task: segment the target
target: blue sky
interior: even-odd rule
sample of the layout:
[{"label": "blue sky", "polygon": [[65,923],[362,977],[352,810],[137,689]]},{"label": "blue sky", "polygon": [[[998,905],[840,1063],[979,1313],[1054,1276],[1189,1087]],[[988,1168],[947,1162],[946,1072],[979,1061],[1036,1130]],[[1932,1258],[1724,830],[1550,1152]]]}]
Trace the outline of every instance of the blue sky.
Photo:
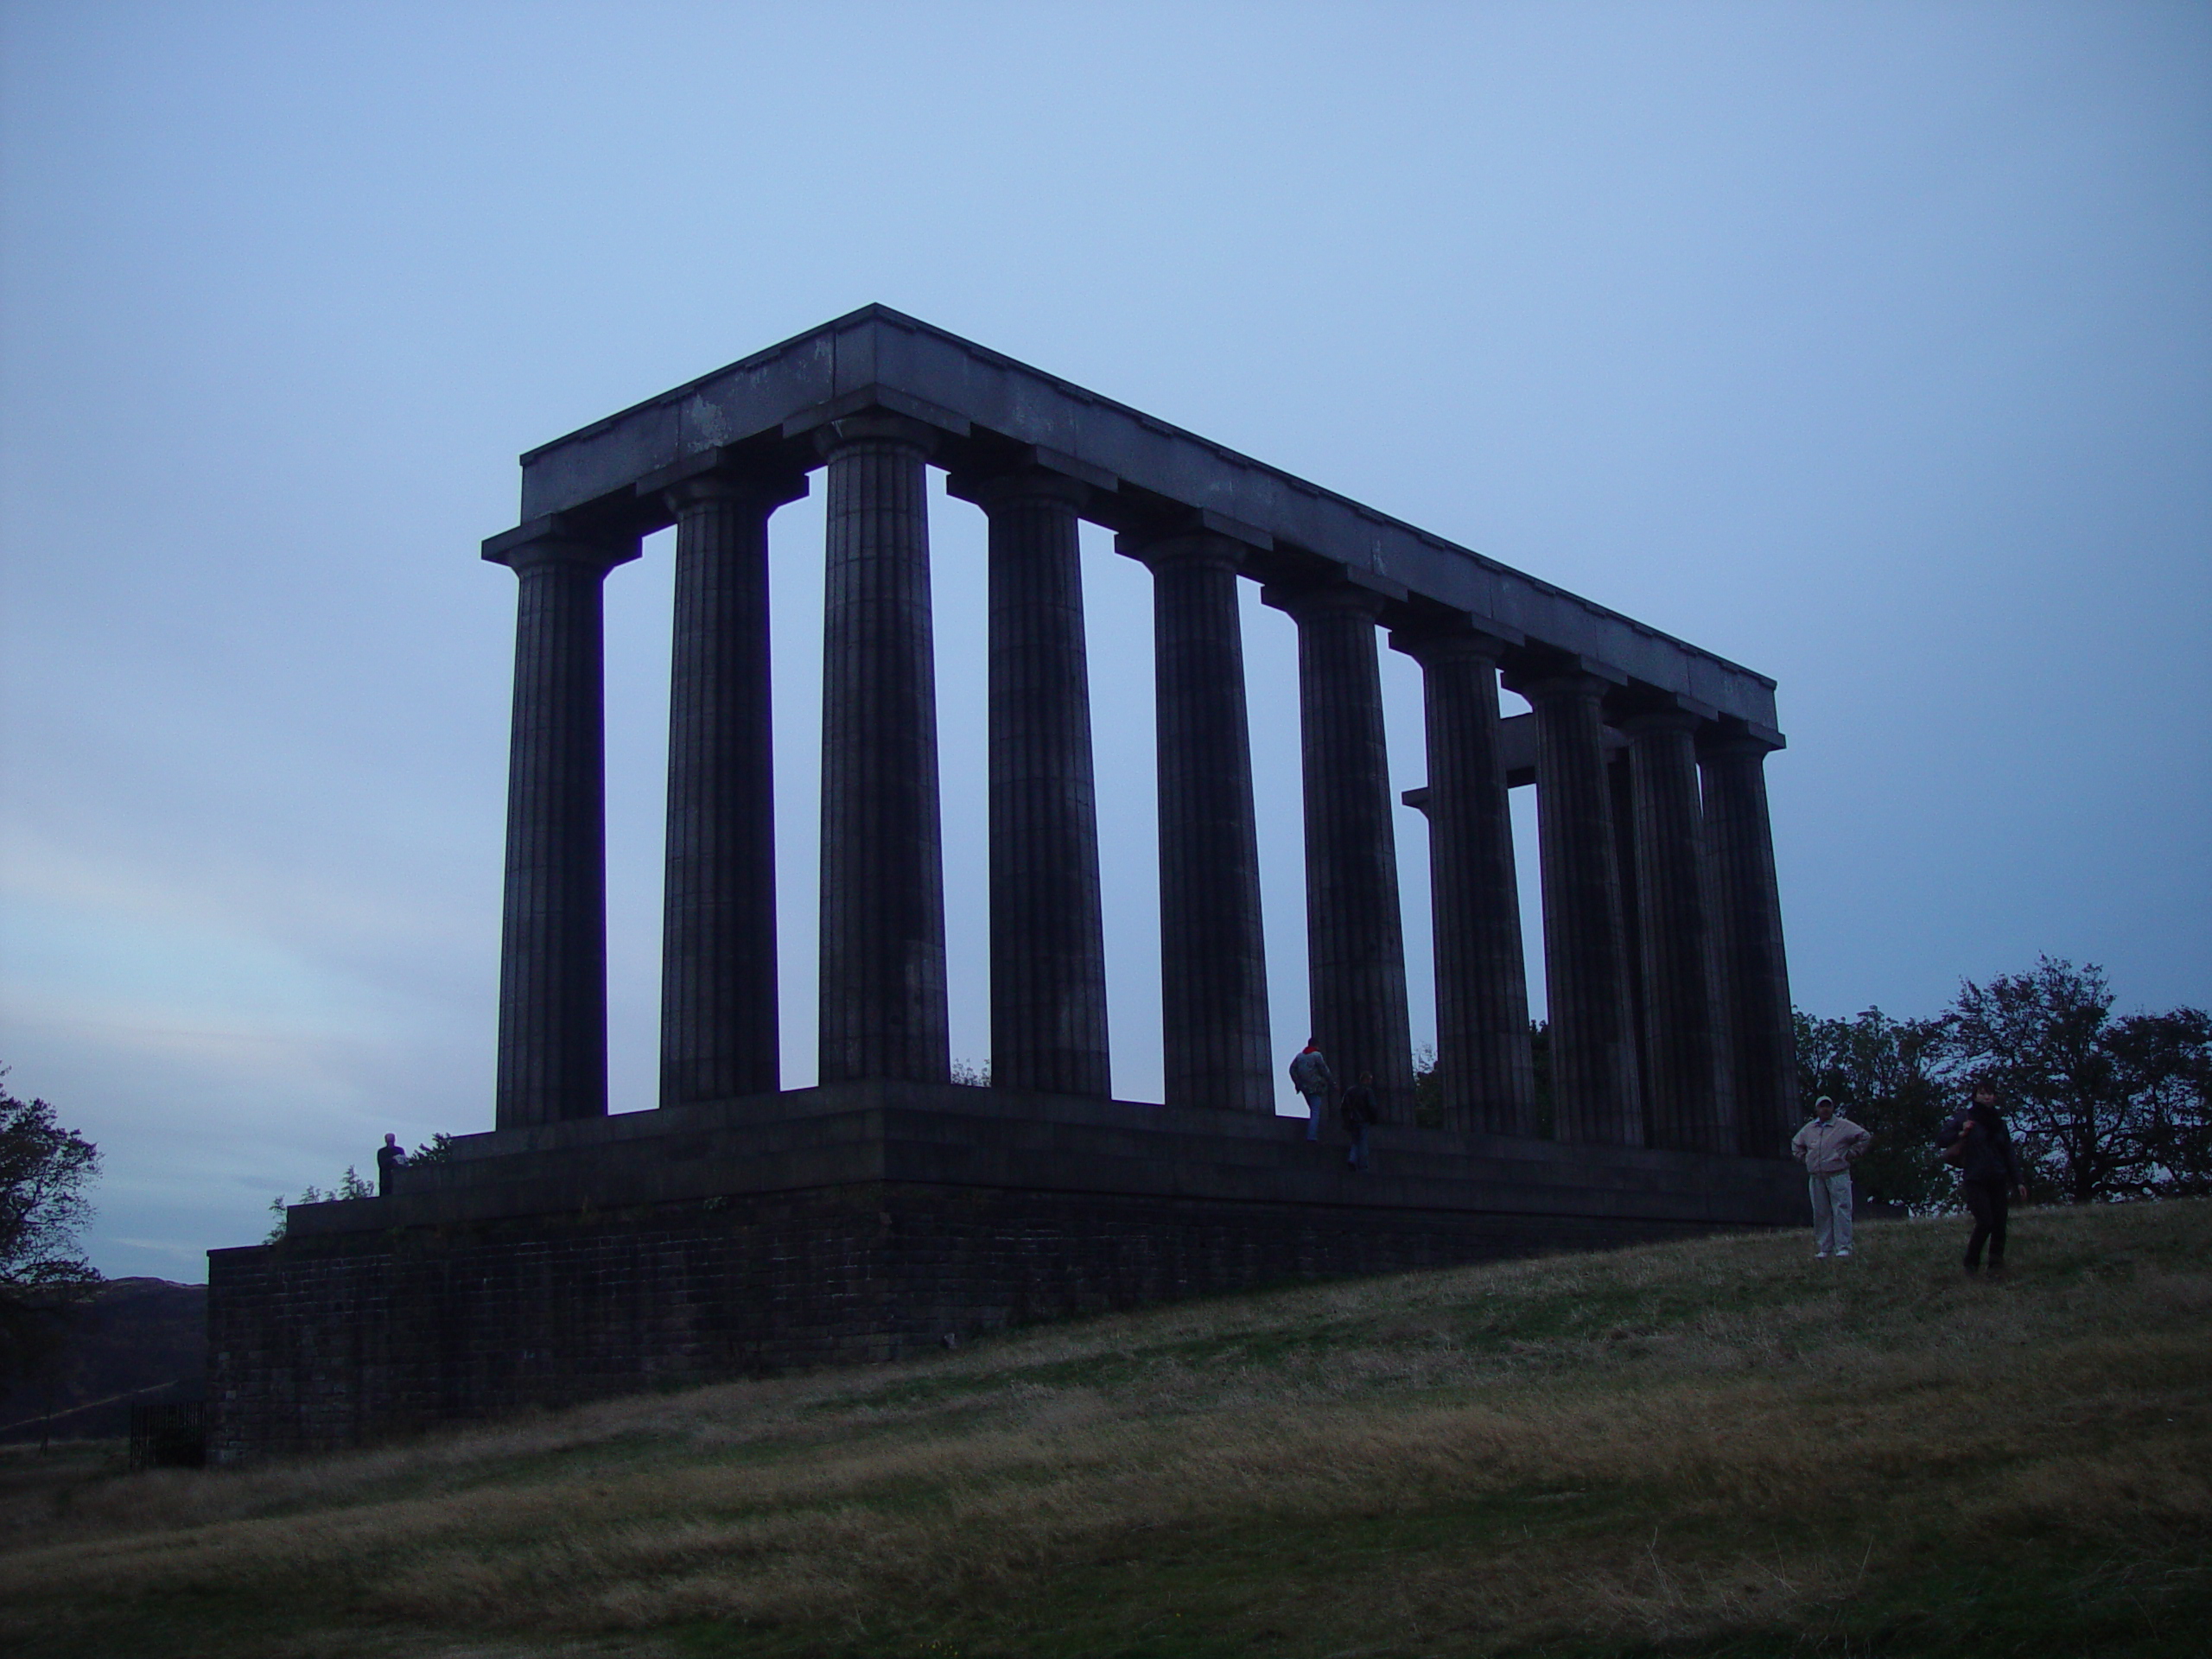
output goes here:
[{"label": "blue sky", "polygon": [[[0,1060],[107,1154],[93,1256],[106,1271],[200,1278],[201,1250],[259,1236],[268,1199],[365,1160],[380,1136],[488,1128],[513,582],[474,550],[515,518],[518,452],[859,305],[879,300],[1301,474],[1774,675],[1790,748],[1769,766],[1796,996],[1815,1012],[1934,1012],[1957,987],[2054,954],[2101,963],[2126,1007],[2212,1001],[2212,11],[2203,4],[813,5],[16,3],[0,6]],[[616,1109],[652,1101],[670,569],[665,537],[609,581],[611,963]],[[1157,1097],[1157,1012],[1146,579],[1097,538],[1087,545],[1118,1092]],[[934,519],[957,1054],[984,1058],[980,518],[948,500]],[[774,522],[787,1081],[809,1079],[820,522],[817,499]],[[1305,1034],[1293,639],[1254,594],[1247,621],[1277,1049]],[[1431,1028],[1422,829],[1399,815],[1417,1030]],[[1384,654],[1398,785],[1421,782],[1417,671]]]}]

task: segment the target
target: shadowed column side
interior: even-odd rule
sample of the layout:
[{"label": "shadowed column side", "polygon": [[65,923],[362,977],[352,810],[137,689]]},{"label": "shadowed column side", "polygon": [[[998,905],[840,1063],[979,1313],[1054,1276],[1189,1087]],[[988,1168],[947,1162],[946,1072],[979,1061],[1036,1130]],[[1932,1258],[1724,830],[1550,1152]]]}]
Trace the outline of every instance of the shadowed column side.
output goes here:
[{"label": "shadowed column side", "polygon": [[893,416],[866,415],[836,422],[818,441],[828,463],[820,893],[819,1077],[823,1084],[874,1077],[943,1083],[950,1077],[942,859],[926,496],[930,429]]},{"label": "shadowed column side", "polygon": [[518,582],[504,901],[495,1128],[507,1129],[605,1114],[607,1107],[602,581],[609,569],[639,556],[635,539],[610,543],[550,534],[486,556],[514,569]]},{"label": "shadowed column side", "polygon": [[1771,744],[1750,734],[1709,734],[1700,749],[1705,825],[1715,917],[1721,994],[1725,1003],[1738,1109],[1738,1151],[1751,1157],[1782,1158],[1800,1117],[1793,1024],[1764,766]]},{"label": "shadowed column side", "polygon": [[1077,509],[1085,492],[1078,482],[1039,468],[1026,468],[990,477],[956,479],[948,488],[982,506],[988,518],[988,768],[991,1080],[994,1086],[1105,1097],[1111,1090],[1087,655]]},{"label": "shadowed column side", "polygon": [[1391,643],[1422,665],[1438,1036],[1437,1065],[1445,1127],[1462,1132],[1533,1136],[1537,1127],[1523,944],[1506,774],[1500,747],[1497,668],[1503,643],[1471,631],[1418,634],[1400,630]]},{"label": "shadowed column side", "polygon": [[1413,1122],[1413,1075],[1396,860],[1376,632],[1385,595],[1344,582],[1305,587],[1270,586],[1264,601],[1290,615],[1298,626],[1310,1026],[1342,1085],[1370,1073],[1382,1122]]},{"label": "shadowed column side", "polygon": [[1537,791],[1556,1136],[1559,1140],[1637,1145],[1643,1137],[1630,988],[1630,964],[1625,947],[1611,792],[1604,751],[1601,702],[1606,682],[1579,671],[1514,683],[1533,706],[1538,727]]},{"label": "shadowed column side", "polygon": [[669,488],[665,497],[677,518],[664,921],[660,1103],[665,1107],[776,1090],[780,1086],[767,524],[774,508],[806,493],[805,480],[709,474]]},{"label": "shadowed column side", "polygon": [[1255,823],[1237,590],[1239,548],[1225,537],[1196,533],[1122,546],[1148,564],[1154,575],[1164,1091],[1166,1103],[1274,1114],[1274,1096]]},{"label": "shadowed column side", "polygon": [[1694,735],[1700,722],[1695,715],[1678,709],[1641,713],[1623,722],[1630,744],[1643,997],[1644,1083],[1653,1145],[1684,1150],[1733,1153],[1737,1138],[1718,998]]}]

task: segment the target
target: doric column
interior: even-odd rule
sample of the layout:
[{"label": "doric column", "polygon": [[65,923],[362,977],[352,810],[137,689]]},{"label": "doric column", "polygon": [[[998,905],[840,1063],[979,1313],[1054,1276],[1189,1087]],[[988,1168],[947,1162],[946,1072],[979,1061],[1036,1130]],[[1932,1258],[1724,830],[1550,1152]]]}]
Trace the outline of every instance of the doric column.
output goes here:
[{"label": "doric column", "polygon": [[1630,1029],[1635,1044],[1640,1118],[1645,1144],[1655,1144],[1648,1083],[1649,1065],[1645,1046],[1646,1018],[1639,891],[1635,830],[1637,818],[1631,763],[1624,738],[1615,743],[1613,731],[1607,732],[1608,776],[1614,834],[1615,865],[1620,888],[1620,912],[1630,1001]]},{"label": "doric column", "polygon": [[1393,646],[1414,657],[1423,669],[1433,926],[1438,1026],[1437,1067],[1446,1127],[1461,1131],[1531,1136],[1536,1129],[1525,967],[1507,779],[1500,747],[1497,674],[1502,642],[1471,630],[1438,633],[1393,633]]},{"label": "doric column", "polygon": [[1514,684],[1533,704],[1538,731],[1537,784],[1544,922],[1556,1136],[1562,1141],[1640,1145],[1643,1129],[1630,986],[1633,969],[1625,947],[1601,707],[1605,682],[1590,673],[1569,672]]},{"label": "doric column", "polygon": [[1732,1057],[1740,1152],[1750,1156],[1780,1158],[1800,1118],[1794,1030],[1764,767],[1771,744],[1751,734],[1711,734],[1700,753],[1706,842],[1716,926],[1719,982]]},{"label": "doric column", "polygon": [[1238,545],[1203,531],[1126,546],[1154,572],[1164,1084],[1166,1103],[1273,1114],[1274,1096],[1255,826],[1237,588]]},{"label": "doric column", "polygon": [[1306,586],[1269,587],[1263,601],[1293,617],[1298,629],[1310,1027],[1342,1085],[1370,1072],[1382,1122],[1412,1122],[1413,1079],[1398,884],[1376,632],[1386,595],[1339,579]]},{"label": "doric column", "polygon": [[982,507],[988,519],[988,785],[992,1085],[1104,1097],[1110,1092],[1106,994],[1085,632],[1077,512],[1085,489],[1075,480],[1039,467],[953,480],[948,488]]},{"label": "doric column", "polygon": [[1639,713],[1623,723],[1630,741],[1643,1027],[1644,1085],[1652,1144],[1683,1150],[1734,1153],[1737,1140],[1714,962],[1694,736],[1701,722],[1694,714],[1672,709]]},{"label": "doric column", "polygon": [[767,539],[767,519],[777,506],[806,493],[805,480],[715,474],[683,481],[665,492],[677,526],[664,922],[660,1104],[671,1106],[774,1090],[780,1085]]},{"label": "doric column", "polygon": [[896,416],[871,414],[836,422],[819,440],[828,467],[820,896],[819,1077],[823,1084],[873,1077],[938,1082],[950,1079],[944,908],[926,494],[930,429]]},{"label": "doric column", "polygon": [[504,1130],[607,1113],[607,1046],[602,585],[607,570],[639,555],[634,537],[602,542],[551,531],[531,539],[487,543],[484,556],[512,568],[518,579],[517,642],[511,737],[495,1127]]}]

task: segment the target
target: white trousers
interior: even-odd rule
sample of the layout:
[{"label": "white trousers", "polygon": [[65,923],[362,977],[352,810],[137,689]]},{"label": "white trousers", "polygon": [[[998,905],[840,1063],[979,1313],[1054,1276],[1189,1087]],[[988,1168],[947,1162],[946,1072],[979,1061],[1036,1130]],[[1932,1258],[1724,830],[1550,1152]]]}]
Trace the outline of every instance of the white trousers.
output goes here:
[{"label": "white trousers", "polygon": [[1814,1174],[1808,1177],[1813,1217],[1816,1252],[1825,1255],[1848,1253],[1852,1248],[1852,1217],[1853,1194],[1851,1173],[1847,1170],[1830,1174]]}]

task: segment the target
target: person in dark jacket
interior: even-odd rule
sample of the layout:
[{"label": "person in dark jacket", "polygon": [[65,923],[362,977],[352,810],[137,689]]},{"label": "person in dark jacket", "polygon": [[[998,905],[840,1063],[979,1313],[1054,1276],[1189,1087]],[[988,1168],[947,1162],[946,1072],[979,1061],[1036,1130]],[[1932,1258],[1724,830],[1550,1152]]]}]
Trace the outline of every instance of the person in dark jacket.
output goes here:
[{"label": "person in dark jacket", "polygon": [[1986,1243],[1989,1269],[1994,1274],[2004,1269],[2009,1205],[2015,1197],[2024,1203],[2027,1192],[2018,1154],[1998,1106],[1993,1086],[1981,1082],[1974,1086],[1972,1105],[1947,1120],[1938,1139],[1944,1158],[1960,1168],[1961,1195],[1975,1222],[1963,1257],[1966,1272],[1980,1273]]},{"label": "person in dark jacket", "polygon": [[1369,1128],[1379,1120],[1379,1111],[1375,1102],[1372,1073],[1363,1072],[1357,1084],[1344,1092],[1339,1107],[1339,1116],[1351,1140],[1347,1156],[1347,1167],[1364,1173],[1369,1167]]},{"label": "person in dark jacket", "polygon": [[387,1132],[385,1137],[385,1144],[377,1150],[379,1196],[390,1193],[393,1171],[405,1163],[405,1152],[397,1145],[395,1134]]}]

